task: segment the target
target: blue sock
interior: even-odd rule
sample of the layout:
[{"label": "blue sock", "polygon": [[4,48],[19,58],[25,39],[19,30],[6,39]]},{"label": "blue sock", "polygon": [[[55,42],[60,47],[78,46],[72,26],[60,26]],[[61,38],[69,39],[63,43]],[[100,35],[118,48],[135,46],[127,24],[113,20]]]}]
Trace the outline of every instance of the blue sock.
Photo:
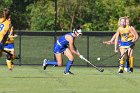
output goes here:
[{"label": "blue sock", "polygon": [[66,73],[69,72],[70,69],[73,62],[74,61],[70,61],[70,59],[67,63],[65,71]]},{"label": "blue sock", "polygon": [[126,59],[126,63],[125,61],[126,65],[126,66],[124,67],[129,68],[129,59]]},{"label": "blue sock", "polygon": [[56,66],[57,65],[57,61],[47,61],[47,63],[46,61],[47,65],[55,65]]}]

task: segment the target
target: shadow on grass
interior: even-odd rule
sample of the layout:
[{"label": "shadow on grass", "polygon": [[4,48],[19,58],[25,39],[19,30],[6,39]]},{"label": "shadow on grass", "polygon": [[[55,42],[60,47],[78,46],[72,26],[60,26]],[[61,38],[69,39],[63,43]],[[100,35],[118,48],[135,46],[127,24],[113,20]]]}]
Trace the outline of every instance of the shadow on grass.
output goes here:
[{"label": "shadow on grass", "polygon": [[14,78],[53,78],[55,79],[58,78],[56,79],[60,78],[64,78],[62,77],[11,77]]},{"label": "shadow on grass", "polygon": [[95,74],[88,74],[86,75],[93,76],[100,76],[104,75],[109,76],[113,74],[97,74],[93,73]]}]

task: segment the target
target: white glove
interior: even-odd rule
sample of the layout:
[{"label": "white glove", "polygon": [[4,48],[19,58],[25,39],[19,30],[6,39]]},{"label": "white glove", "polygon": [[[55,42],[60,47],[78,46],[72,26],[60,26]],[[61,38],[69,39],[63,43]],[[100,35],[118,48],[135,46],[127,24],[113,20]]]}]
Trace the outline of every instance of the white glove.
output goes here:
[{"label": "white glove", "polygon": [[84,59],[83,55],[78,56],[81,58],[79,59]]}]

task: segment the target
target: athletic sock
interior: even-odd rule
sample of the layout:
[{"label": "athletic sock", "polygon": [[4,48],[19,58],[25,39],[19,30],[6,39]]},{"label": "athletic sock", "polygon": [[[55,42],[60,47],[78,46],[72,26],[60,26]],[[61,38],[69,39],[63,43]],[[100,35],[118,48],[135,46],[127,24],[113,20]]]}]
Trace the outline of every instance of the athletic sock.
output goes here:
[{"label": "athletic sock", "polygon": [[47,61],[46,64],[49,65],[53,65],[57,66],[57,61]]},{"label": "athletic sock", "polygon": [[70,59],[67,63],[65,71],[66,73],[70,71],[71,66],[73,62],[74,61],[70,61]]},{"label": "athletic sock", "polygon": [[8,69],[12,69],[12,65],[11,60],[6,60],[7,65]]},{"label": "athletic sock", "polygon": [[120,60],[120,65],[124,65],[124,60]]},{"label": "athletic sock", "polygon": [[124,60],[122,60],[124,59],[120,60],[120,69],[123,70],[124,70]]},{"label": "athletic sock", "polygon": [[130,68],[133,68],[134,66],[134,57],[130,57],[129,59],[130,63]]},{"label": "athletic sock", "polygon": [[125,64],[126,62],[125,67],[128,68],[129,68],[129,59],[126,59],[126,60]]}]

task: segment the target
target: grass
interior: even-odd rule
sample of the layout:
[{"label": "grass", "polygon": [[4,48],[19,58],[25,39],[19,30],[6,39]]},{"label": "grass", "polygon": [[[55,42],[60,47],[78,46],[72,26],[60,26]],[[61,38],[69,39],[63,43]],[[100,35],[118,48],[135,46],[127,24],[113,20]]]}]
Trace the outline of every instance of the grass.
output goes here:
[{"label": "grass", "polygon": [[67,76],[63,75],[63,70],[64,72],[65,67],[55,67],[49,66],[46,71],[43,71],[41,66],[15,66],[15,67],[12,73],[8,71],[6,66],[0,66],[0,93],[139,93],[140,89],[139,90],[140,84],[140,69],[138,68],[134,69],[134,73],[130,73],[118,74],[117,72],[118,68],[105,68],[105,70],[103,73],[99,72],[95,69],[91,67],[85,67],[73,66],[71,70],[71,71],[75,73],[76,74],[71,76]]}]

